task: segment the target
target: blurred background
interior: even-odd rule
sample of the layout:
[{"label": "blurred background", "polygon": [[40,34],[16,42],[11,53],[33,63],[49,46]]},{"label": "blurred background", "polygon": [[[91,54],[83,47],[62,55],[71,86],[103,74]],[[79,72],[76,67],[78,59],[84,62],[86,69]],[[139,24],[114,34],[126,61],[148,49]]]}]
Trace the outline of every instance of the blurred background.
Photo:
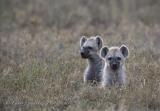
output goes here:
[{"label": "blurred background", "polygon": [[[59,33],[67,33],[73,40],[79,36],[87,34],[87,33],[97,35],[95,34],[104,35],[105,32],[101,30],[106,30],[111,27],[124,27],[131,28],[130,24],[141,24],[147,26],[152,26],[159,25],[160,19],[160,1],[158,0],[103,0],[99,1],[87,0],[66,0],[68,1],[60,0],[25,0],[1,0],[0,3],[0,52],[1,50],[0,59],[1,62],[5,61],[5,63],[9,59],[13,59],[13,62],[19,62],[27,56],[41,56],[45,57],[47,54],[54,55],[53,45],[56,38],[62,34]],[[62,47],[63,51],[63,43],[57,43],[60,45],[56,47]],[[63,36],[67,39],[67,35],[62,35]],[[89,29],[90,31],[86,30]]]},{"label": "blurred background", "polygon": [[119,23],[124,20],[122,19],[127,19],[133,21],[133,22],[138,21],[148,25],[159,23],[160,16],[159,15],[160,7],[159,9],[160,1],[158,0],[133,0],[135,1],[129,0],[103,0],[99,1],[87,0],[66,0],[68,1],[60,0],[45,0],[47,1],[39,0],[13,0],[15,1],[7,0],[1,0],[1,8],[0,6],[1,14],[1,29],[10,29],[10,30],[14,28],[24,28],[34,26],[56,27],[59,28],[71,28],[75,26],[83,24],[92,25],[96,26],[97,25],[102,25],[106,27],[114,23],[114,24],[119,25]]},{"label": "blurred background", "polygon": [[[121,97],[125,98],[126,104],[122,107],[131,111],[136,110],[145,111],[154,110],[158,111],[160,108],[160,73],[159,69],[160,61],[160,13],[160,0],[0,0],[0,87],[0,106],[1,110],[39,110],[48,107],[52,110],[62,111],[63,110],[73,111],[92,110],[97,111],[105,109],[109,111],[115,106],[121,101]],[[80,58],[79,53],[79,40],[82,35],[90,36],[101,35],[104,40],[104,45],[111,46],[126,44],[130,50],[130,57],[127,61],[127,73],[129,83],[129,87],[122,91],[113,90],[114,93],[108,91],[97,92],[100,90],[87,86],[83,86],[83,73],[85,66],[85,61]],[[37,100],[40,104],[36,103]],[[109,94],[111,96],[105,96]]]}]

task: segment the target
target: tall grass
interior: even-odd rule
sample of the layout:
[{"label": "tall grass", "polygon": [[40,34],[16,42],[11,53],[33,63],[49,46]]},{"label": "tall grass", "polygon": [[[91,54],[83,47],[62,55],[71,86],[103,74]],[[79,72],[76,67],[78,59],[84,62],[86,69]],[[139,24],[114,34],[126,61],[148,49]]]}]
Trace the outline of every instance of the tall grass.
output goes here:
[{"label": "tall grass", "polygon": [[[2,3],[0,19],[2,24],[0,27],[0,84],[0,109],[6,111],[14,110],[35,111],[39,110],[60,111],[125,111],[160,111],[160,73],[159,69],[160,61],[160,46],[159,41],[160,31],[160,27],[158,23],[158,9],[159,1],[143,0],[136,1],[126,0],[119,1],[115,0],[100,1],[84,0],[68,0],[67,2],[62,0],[45,0],[47,1],[39,0],[30,1],[25,2],[20,0],[11,1],[7,0]],[[82,59],[79,54],[79,40],[82,35],[90,36],[99,34],[104,40],[104,45],[111,46],[120,46],[121,44],[125,44],[129,47],[130,55],[126,62],[127,84],[125,87],[121,88],[113,87],[110,89],[102,89],[98,86],[85,85],[83,82],[83,72],[85,68],[86,61]],[[142,15],[146,13],[146,17]]]}]

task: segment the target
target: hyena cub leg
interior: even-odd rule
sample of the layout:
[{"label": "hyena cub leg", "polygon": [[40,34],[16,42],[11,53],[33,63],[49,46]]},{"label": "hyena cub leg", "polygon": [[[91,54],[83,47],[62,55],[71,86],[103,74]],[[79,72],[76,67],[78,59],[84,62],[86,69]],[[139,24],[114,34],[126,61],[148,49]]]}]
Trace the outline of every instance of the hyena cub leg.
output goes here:
[{"label": "hyena cub leg", "polygon": [[84,82],[89,82],[87,81],[94,82],[92,81],[101,82],[102,73],[103,65],[104,67],[104,62],[100,56],[99,54],[101,47],[102,49],[103,42],[102,38],[99,36],[94,36],[87,38],[84,36],[82,36],[80,40],[80,53],[82,58],[87,60],[87,65],[86,69],[84,73]]},{"label": "hyena cub leg", "polygon": [[103,70],[102,79],[102,86],[109,86],[116,85],[120,85],[120,86],[125,84],[126,82],[125,65],[125,61],[129,54],[129,51],[127,46],[123,45],[120,47],[113,47],[109,48],[107,47],[103,47],[101,50],[101,56],[105,61],[105,65]]}]

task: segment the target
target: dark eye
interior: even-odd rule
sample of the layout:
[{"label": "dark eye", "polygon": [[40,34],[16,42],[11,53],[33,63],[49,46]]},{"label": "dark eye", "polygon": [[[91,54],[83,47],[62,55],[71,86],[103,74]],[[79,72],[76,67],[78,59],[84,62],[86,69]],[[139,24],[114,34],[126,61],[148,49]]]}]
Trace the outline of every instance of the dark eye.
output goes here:
[{"label": "dark eye", "polygon": [[116,57],[118,58],[116,59],[120,61],[122,59],[120,57]]},{"label": "dark eye", "polygon": [[90,50],[94,49],[93,48],[89,46],[88,49]]},{"label": "dark eye", "polygon": [[112,58],[113,57],[109,57],[108,60],[110,61]]}]

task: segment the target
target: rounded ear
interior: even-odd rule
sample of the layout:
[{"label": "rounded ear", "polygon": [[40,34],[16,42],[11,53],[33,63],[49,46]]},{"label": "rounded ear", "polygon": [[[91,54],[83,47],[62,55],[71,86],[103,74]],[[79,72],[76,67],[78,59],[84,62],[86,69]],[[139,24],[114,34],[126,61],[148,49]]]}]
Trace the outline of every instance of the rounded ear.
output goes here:
[{"label": "rounded ear", "polygon": [[121,45],[120,50],[123,55],[125,58],[128,57],[129,53],[129,50],[127,46],[125,45]]},{"label": "rounded ear", "polygon": [[80,47],[84,44],[87,39],[86,36],[82,36],[80,40]]},{"label": "rounded ear", "polygon": [[105,58],[105,57],[107,54],[109,50],[108,47],[103,47],[100,52],[101,57],[104,58]]},{"label": "rounded ear", "polygon": [[102,48],[103,44],[103,40],[101,36],[97,35],[96,38],[97,45],[99,50]]}]

